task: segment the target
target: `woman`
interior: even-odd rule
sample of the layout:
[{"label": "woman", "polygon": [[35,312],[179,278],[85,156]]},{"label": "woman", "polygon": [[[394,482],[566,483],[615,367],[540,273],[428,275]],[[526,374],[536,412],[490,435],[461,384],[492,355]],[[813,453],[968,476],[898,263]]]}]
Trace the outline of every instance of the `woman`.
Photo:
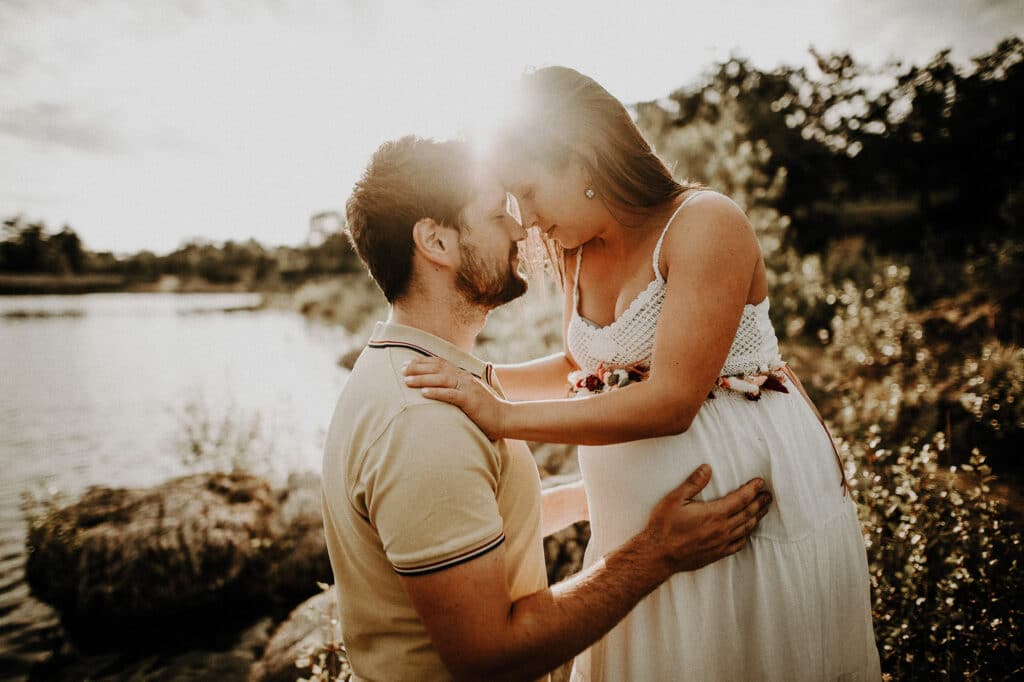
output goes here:
[{"label": "woman", "polygon": [[[743,551],[701,570],[675,576],[647,598],[601,641],[575,659],[574,680],[868,680],[881,679],[871,620],[868,569],[859,522],[831,439],[795,376],[783,365],[768,314],[767,281],[758,243],[741,209],[720,194],[677,182],[642,137],[623,106],[594,81],[570,69],[554,66],[524,77],[526,116],[501,144],[504,175],[510,192],[519,198],[525,224],[540,227],[553,251],[565,285],[564,353],[527,363],[495,368],[512,402],[499,401],[453,368],[428,358],[408,367],[409,381],[430,396],[459,405],[489,436],[577,444],[593,532],[585,561],[593,562],[641,529],[653,504],[702,462],[711,463],[714,477],[703,495],[716,498],[755,476],[764,477],[776,501]],[[575,397],[564,398],[567,374]]]}]

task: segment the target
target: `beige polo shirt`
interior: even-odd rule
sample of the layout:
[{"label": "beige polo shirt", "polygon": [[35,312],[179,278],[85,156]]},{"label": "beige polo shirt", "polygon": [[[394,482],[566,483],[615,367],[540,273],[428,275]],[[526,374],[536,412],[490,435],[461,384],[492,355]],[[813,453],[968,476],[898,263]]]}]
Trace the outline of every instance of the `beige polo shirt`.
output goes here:
[{"label": "beige polo shirt", "polygon": [[537,467],[527,447],[520,441],[490,441],[457,407],[427,399],[404,383],[402,364],[417,357],[437,355],[467,370],[499,391],[483,362],[442,339],[417,329],[391,323],[378,323],[368,344],[357,361],[339,399],[327,437],[323,461],[322,501],[327,545],[337,586],[342,637],[356,677],[366,681],[439,680],[451,679],[400,582],[398,576],[421,576],[473,560],[503,544],[506,548],[507,580],[513,600],[547,587],[540,523],[540,482]]}]

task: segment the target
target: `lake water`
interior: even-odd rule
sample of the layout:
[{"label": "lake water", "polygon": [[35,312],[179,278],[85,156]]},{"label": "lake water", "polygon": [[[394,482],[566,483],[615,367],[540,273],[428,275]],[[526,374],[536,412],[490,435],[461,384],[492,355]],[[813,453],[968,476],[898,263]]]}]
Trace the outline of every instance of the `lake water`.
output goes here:
[{"label": "lake water", "polygon": [[32,662],[47,659],[60,635],[55,613],[30,597],[23,576],[25,528],[21,505],[25,490],[38,495],[58,493],[73,497],[90,485],[145,486],[194,470],[184,459],[187,432],[210,447],[221,433],[232,443],[222,451],[244,449],[274,477],[305,468],[319,469],[321,443],[346,374],[336,361],[352,342],[342,329],[311,322],[288,311],[256,310],[258,294],[98,294],[80,296],[0,297],[0,551],[0,678],[25,676]]}]

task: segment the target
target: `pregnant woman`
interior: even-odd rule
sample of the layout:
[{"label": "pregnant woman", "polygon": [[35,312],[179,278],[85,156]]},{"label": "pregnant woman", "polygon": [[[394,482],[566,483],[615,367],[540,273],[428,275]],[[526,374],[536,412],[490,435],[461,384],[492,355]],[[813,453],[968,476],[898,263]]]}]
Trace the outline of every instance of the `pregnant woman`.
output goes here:
[{"label": "pregnant woman", "polygon": [[[879,680],[881,670],[871,622],[868,567],[860,525],[831,438],[794,374],[783,364],[769,316],[766,276],[758,242],[743,212],[728,198],[697,186],[678,183],[642,137],[623,105],[593,80],[565,67],[550,67],[523,77],[525,118],[503,136],[497,156],[507,189],[518,199],[524,225],[538,227],[565,290],[564,353],[495,370],[512,401],[500,401],[454,367],[435,359],[416,360],[408,367],[409,381],[430,396],[460,406],[490,437],[579,444],[580,466],[588,498],[592,535],[584,561],[592,563],[643,527],[654,503],[704,461],[712,465],[713,478],[703,495],[717,498],[755,476],[764,477],[776,501],[743,551],[693,573],[678,574],[649,596],[604,638],[576,659],[572,679],[591,681],[675,680]],[[565,398],[567,375],[572,396]]]}]

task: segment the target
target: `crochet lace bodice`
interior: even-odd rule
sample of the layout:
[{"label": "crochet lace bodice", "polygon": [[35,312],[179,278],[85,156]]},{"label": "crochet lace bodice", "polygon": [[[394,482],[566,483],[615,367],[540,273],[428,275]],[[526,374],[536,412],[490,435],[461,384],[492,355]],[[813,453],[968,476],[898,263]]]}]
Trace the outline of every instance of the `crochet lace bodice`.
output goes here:
[{"label": "crochet lace bodice", "polygon": [[[573,312],[568,325],[567,344],[570,352],[581,368],[589,372],[595,371],[598,364],[624,366],[640,363],[649,365],[653,351],[655,328],[664,302],[666,280],[660,271],[659,260],[663,240],[674,218],[698,192],[687,198],[670,218],[659,239],[653,253],[653,268],[655,277],[645,290],[641,291],[622,314],[608,326],[599,326],[579,314],[579,276],[583,253],[582,246],[577,255],[576,277],[573,293]],[[745,304],[731,348],[719,376],[732,376],[754,374],[778,366],[781,362],[777,340],[769,316],[769,303],[767,298],[757,304]]]}]

